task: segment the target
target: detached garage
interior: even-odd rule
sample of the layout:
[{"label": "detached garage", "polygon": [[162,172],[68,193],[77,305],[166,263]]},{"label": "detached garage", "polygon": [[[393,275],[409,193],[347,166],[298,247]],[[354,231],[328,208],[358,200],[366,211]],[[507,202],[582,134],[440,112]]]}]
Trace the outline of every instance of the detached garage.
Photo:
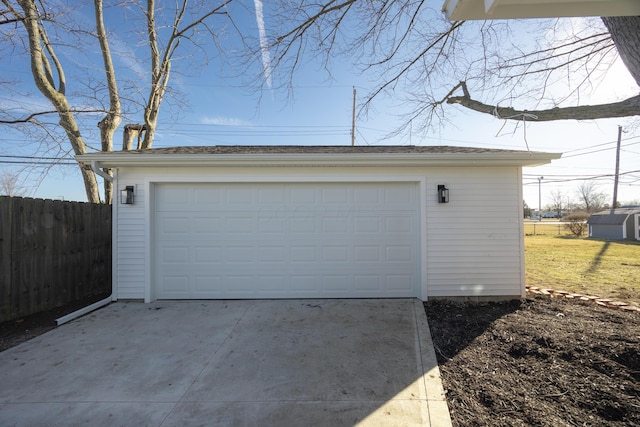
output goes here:
[{"label": "detached garage", "polygon": [[517,297],[524,295],[524,269],[521,168],[550,162],[560,154],[450,147],[379,146],[375,147],[324,146],[216,146],[212,147],[183,147],[81,155],[77,160],[97,168],[114,169],[113,239],[113,299],[243,299],[266,298],[352,298]]}]

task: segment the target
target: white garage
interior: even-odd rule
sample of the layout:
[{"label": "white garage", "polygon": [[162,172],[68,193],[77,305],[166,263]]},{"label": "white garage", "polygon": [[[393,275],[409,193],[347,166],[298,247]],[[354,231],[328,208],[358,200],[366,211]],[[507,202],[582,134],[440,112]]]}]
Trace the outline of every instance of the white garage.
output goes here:
[{"label": "white garage", "polygon": [[520,298],[525,292],[522,204],[522,167],[548,163],[560,154],[460,147],[376,146],[208,146],[165,148],[124,152],[96,153],[78,156],[78,160],[97,171],[111,167],[116,197],[113,206],[113,300],[301,298],[452,298],[473,299]]},{"label": "white garage", "polygon": [[419,210],[417,184],[399,183],[174,183],[158,185],[155,190],[154,250],[155,254],[154,282],[158,299],[300,298],[311,297],[340,298],[369,297],[414,297],[419,287]]}]

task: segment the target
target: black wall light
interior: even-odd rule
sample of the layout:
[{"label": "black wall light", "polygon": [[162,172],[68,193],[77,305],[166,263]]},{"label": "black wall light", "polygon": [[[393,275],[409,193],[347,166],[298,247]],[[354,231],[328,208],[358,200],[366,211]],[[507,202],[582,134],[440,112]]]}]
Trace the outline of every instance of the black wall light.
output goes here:
[{"label": "black wall light", "polygon": [[445,185],[439,185],[437,186],[438,190],[438,203],[448,203],[449,201],[449,189],[447,189]]},{"label": "black wall light", "polygon": [[127,204],[131,205],[134,204],[134,187],[132,186],[127,186],[122,190],[120,192],[120,203],[123,204]]}]

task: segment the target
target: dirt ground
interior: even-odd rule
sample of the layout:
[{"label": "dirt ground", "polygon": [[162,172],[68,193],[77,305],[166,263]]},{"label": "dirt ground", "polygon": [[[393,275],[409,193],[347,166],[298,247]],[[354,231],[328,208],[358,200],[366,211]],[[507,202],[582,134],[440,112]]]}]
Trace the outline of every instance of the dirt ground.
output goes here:
[{"label": "dirt ground", "polygon": [[640,426],[640,316],[581,302],[537,297],[523,301],[462,305],[436,301],[424,303],[454,426]]},{"label": "dirt ground", "polygon": [[44,333],[56,327],[55,319],[59,318],[107,297],[109,294],[100,294],[87,297],[78,301],[44,312],[38,313],[15,320],[0,323],[0,351],[3,351]]},{"label": "dirt ground", "polygon": [[[640,426],[640,316],[580,302],[537,297],[523,301],[463,305],[437,301],[424,303],[454,426]],[[55,327],[55,319],[103,298],[97,297],[19,320],[0,324],[0,351],[19,344]]]}]

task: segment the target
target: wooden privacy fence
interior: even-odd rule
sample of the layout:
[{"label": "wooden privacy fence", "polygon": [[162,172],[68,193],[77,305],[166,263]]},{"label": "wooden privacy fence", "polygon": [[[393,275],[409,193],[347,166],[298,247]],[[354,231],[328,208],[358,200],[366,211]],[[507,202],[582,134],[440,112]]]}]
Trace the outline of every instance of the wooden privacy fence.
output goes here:
[{"label": "wooden privacy fence", "polygon": [[93,295],[109,293],[111,289],[111,205],[0,196],[0,321],[11,320],[60,306]]}]

